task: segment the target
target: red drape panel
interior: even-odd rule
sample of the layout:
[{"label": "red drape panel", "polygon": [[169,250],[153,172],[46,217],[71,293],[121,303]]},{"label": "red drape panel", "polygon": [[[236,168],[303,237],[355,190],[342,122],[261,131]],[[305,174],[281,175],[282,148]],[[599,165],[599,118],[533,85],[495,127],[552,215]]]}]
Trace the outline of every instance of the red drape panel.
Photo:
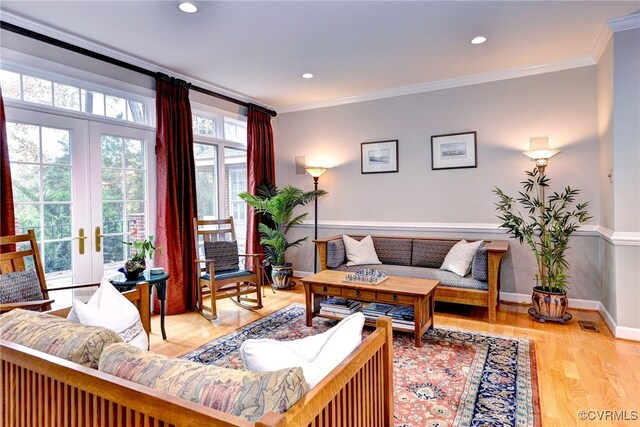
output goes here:
[{"label": "red drape panel", "polygon": [[[0,190],[2,201],[0,212],[0,236],[15,235],[15,225],[14,208],[11,176],[8,146],[8,141],[6,127],[6,120],[1,88],[0,89]],[[12,251],[16,249],[9,246],[1,246],[0,251]]]},{"label": "red drape panel", "polygon": [[171,277],[167,284],[166,314],[175,314],[194,309],[195,299],[196,267],[194,262],[196,256],[192,222],[197,215],[195,168],[193,149],[192,115],[189,100],[189,83],[160,74],[156,79],[156,102],[157,124],[156,150],[157,164],[157,211],[156,242],[164,248],[161,255],[156,254],[156,263],[165,268]]},{"label": "red drape panel", "polygon": [[[261,108],[250,104],[248,109],[247,130],[248,193],[256,194],[258,185],[267,182],[272,182],[275,186],[275,160],[273,134],[271,123],[271,116]],[[251,208],[248,208],[247,222],[246,247],[247,253],[262,253],[258,228],[260,218],[256,216]]]}]

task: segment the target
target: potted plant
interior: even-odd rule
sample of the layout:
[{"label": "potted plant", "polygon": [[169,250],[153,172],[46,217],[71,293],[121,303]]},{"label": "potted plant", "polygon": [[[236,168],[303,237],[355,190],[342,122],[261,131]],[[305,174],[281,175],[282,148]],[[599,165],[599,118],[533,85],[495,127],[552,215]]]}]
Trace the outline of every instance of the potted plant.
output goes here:
[{"label": "potted plant", "polygon": [[534,317],[543,320],[564,321],[567,304],[568,273],[569,265],[566,259],[566,251],[569,247],[569,237],[585,222],[592,218],[587,212],[588,202],[579,203],[574,200],[580,191],[567,186],[562,192],[554,192],[546,199],[545,191],[549,186],[549,180],[541,169],[525,172],[528,177],[522,184],[524,191],[520,191],[517,199],[512,198],[496,187],[493,191],[499,198],[499,202],[495,204],[503,227],[522,244],[525,240],[535,256],[540,283],[536,282],[532,297]]},{"label": "potted plant", "polygon": [[[136,280],[139,276],[146,268],[146,257],[153,258],[156,249],[161,255],[162,251],[161,247],[155,247],[153,241],[155,237],[151,235],[143,240],[123,241],[123,244],[129,245],[133,248],[133,252],[131,256],[120,270],[127,278],[127,280]],[[137,231],[135,228],[131,233],[132,238],[137,236]]]},{"label": "potted plant", "polygon": [[268,191],[260,191],[258,195],[254,195],[244,192],[239,195],[257,213],[267,214],[270,218],[274,226],[263,223],[258,224],[261,236],[261,240],[265,253],[265,259],[272,267],[271,275],[274,287],[281,289],[287,289],[293,286],[291,280],[293,269],[291,264],[285,262],[285,254],[288,249],[299,245],[308,238],[306,237],[291,242],[287,240],[287,234],[291,227],[302,223],[309,213],[304,213],[294,217],[294,209],[299,206],[304,206],[327,193],[322,190],[317,190],[306,192],[293,186],[288,185],[280,189],[271,186]]}]

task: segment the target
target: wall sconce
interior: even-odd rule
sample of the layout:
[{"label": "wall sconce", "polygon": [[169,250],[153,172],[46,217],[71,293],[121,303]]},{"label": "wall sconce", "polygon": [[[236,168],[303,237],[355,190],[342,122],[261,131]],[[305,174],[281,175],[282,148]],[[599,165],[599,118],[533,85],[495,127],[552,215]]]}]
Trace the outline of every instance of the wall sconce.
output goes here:
[{"label": "wall sconce", "polygon": [[542,174],[544,170],[548,163],[548,159],[561,152],[558,150],[549,150],[549,138],[545,136],[546,137],[534,137],[530,138],[530,151],[524,152],[523,154],[536,161],[536,166]]},{"label": "wall sconce", "polygon": [[[318,178],[329,169],[327,167],[317,166],[306,166],[305,169],[313,178],[314,182],[314,190],[318,191]],[[318,199],[316,196],[315,201],[314,226],[314,240],[317,240],[318,236]],[[314,273],[318,272],[317,271],[317,251],[314,247]]]}]

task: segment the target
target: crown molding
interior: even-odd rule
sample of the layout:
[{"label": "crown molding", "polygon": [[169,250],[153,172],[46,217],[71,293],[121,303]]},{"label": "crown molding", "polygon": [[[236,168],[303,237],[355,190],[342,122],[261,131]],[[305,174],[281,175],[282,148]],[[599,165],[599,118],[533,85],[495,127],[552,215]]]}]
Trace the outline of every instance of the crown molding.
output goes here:
[{"label": "crown molding", "polygon": [[599,62],[613,33],[608,26],[603,23],[601,26],[592,46],[590,55],[594,60],[597,64]]},{"label": "crown molding", "polygon": [[272,108],[261,102],[255,100],[246,95],[185,74],[180,73],[118,50],[108,47],[39,23],[5,11],[0,11],[0,19],[7,22],[44,35],[58,39],[65,42],[115,58],[146,69],[164,73],[169,75],[189,82],[195,85],[245,102]]},{"label": "crown molding", "polygon": [[597,62],[590,56],[584,56],[545,64],[507,69],[437,81],[365,93],[360,95],[282,106],[277,106],[278,114],[307,110],[329,107],[375,100],[413,94],[491,82],[536,75],[593,65]]},{"label": "crown molding", "polygon": [[613,33],[640,28],[640,13],[636,12],[636,13],[616,18],[613,18],[605,21],[607,25]]}]

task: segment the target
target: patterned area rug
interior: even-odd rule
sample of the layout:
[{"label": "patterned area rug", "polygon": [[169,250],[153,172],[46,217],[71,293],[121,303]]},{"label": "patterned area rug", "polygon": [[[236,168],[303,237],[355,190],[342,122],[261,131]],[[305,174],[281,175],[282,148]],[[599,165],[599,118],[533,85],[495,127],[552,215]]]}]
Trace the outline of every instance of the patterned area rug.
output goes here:
[{"label": "patterned area rug", "polygon": [[[394,414],[396,426],[460,426],[540,426],[540,416],[534,348],[532,340],[520,339],[438,328],[423,335],[423,348],[414,348],[413,335],[394,331],[394,393],[395,403]],[[305,326],[305,306],[293,304],[187,354],[183,358],[202,363],[238,369],[244,369],[238,350],[243,341],[250,338],[270,338],[282,340],[295,339],[324,331],[338,322],[314,317],[312,329]],[[372,331],[365,327],[364,336]]]}]

